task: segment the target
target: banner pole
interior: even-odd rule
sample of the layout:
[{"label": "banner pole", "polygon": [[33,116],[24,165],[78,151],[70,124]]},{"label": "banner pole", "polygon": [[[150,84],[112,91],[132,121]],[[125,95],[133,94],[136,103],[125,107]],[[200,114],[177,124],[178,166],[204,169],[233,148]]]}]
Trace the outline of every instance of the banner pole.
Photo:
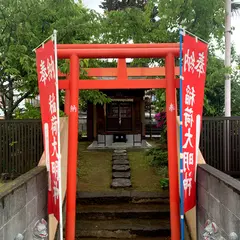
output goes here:
[{"label": "banner pole", "polygon": [[180,120],[179,133],[179,137],[180,157],[180,213],[181,231],[181,240],[184,240],[184,195],[183,182],[184,178],[183,173],[184,172],[183,165],[183,153],[182,134],[182,111],[183,113],[182,104],[183,99],[182,92],[183,91],[182,84],[183,79],[182,72],[182,63],[183,59],[182,55],[183,35],[183,31],[180,27],[180,61],[179,65],[180,71]]},{"label": "banner pole", "polygon": [[58,144],[58,164],[59,190],[59,226],[60,236],[60,240],[63,240],[63,226],[62,207],[62,190],[61,171],[61,159],[60,136],[60,127],[59,108],[59,103],[58,84],[58,72],[57,53],[57,30],[54,30],[53,32],[54,44],[55,62],[55,66],[56,90],[56,94],[57,110],[58,128]]}]

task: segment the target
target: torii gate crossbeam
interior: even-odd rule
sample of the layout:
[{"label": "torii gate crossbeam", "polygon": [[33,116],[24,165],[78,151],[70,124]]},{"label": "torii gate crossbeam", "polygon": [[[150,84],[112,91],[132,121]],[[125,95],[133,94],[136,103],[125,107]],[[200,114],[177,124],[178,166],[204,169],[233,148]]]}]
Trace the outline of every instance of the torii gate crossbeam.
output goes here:
[{"label": "torii gate crossbeam", "polygon": [[[166,88],[166,101],[167,123],[168,151],[169,180],[170,184],[169,190],[170,194],[170,208],[171,230],[171,239],[180,240],[179,188],[178,181],[178,167],[177,144],[176,119],[176,89],[179,85],[179,80],[175,79],[175,57],[179,57],[179,44],[173,43],[168,43],[164,44],[101,44],[75,44],[71,45],[58,44],[58,58],[63,59],[70,59],[70,71],[68,80],[59,81],[59,89],[68,89],[69,103],[68,107],[69,117],[68,167],[67,182],[67,196],[66,219],[66,240],[75,240],[76,195],[76,181],[78,138],[78,107],[79,89],[113,89],[162,88]],[[119,58],[118,75],[117,80],[103,81],[105,80],[79,80],[79,60],[84,58]],[[166,74],[165,79],[158,80],[154,79],[136,80],[128,80],[126,72],[128,71],[124,67],[124,58],[165,58],[165,68]]]}]

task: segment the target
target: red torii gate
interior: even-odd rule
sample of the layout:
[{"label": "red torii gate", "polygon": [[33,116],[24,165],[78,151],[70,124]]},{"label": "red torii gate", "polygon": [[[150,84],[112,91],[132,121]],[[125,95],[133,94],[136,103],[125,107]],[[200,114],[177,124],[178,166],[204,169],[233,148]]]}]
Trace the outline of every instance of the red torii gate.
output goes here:
[{"label": "red torii gate", "polygon": [[[177,113],[176,112],[177,107],[176,98],[176,88],[179,88],[179,80],[174,77],[179,74],[175,66],[175,57],[179,57],[179,44],[175,43],[163,43],[159,44],[58,44],[57,49],[58,59],[70,59],[70,71],[66,80],[59,80],[59,89],[66,89],[65,111],[69,116],[68,161],[67,186],[66,224],[66,240],[75,240],[76,193],[77,150],[78,148],[78,108],[79,90],[88,89],[139,89],[166,88],[167,133],[168,143],[168,158],[170,191],[170,209],[171,231],[171,239],[176,240],[180,239],[179,187],[178,180],[178,166],[176,120]],[[84,80],[79,79],[79,60],[85,58],[119,58],[117,69],[89,69],[90,76],[106,76],[106,71],[117,76],[116,80]],[[158,68],[148,69],[144,68],[136,69],[127,69],[125,59],[128,58],[165,58],[165,68]],[[158,76],[165,73],[165,79],[128,79],[128,72],[132,71],[143,76],[148,76],[152,74]]]}]

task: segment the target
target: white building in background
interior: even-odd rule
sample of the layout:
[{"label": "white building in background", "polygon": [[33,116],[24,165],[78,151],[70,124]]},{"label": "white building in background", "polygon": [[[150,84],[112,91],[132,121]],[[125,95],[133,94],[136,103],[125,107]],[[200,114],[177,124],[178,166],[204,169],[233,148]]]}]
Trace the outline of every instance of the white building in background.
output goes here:
[{"label": "white building in background", "polygon": [[[39,107],[40,105],[40,98],[41,97],[37,96],[34,98],[27,98],[21,101],[21,102],[18,106],[18,108],[23,109],[25,109],[25,105],[26,103],[30,103],[32,105],[36,107]],[[19,92],[18,91],[14,91],[14,102],[18,100],[19,97],[16,95],[19,95]],[[4,119],[4,113],[0,108],[0,119]],[[2,100],[0,97],[0,104],[1,106],[2,102],[1,100]]]}]

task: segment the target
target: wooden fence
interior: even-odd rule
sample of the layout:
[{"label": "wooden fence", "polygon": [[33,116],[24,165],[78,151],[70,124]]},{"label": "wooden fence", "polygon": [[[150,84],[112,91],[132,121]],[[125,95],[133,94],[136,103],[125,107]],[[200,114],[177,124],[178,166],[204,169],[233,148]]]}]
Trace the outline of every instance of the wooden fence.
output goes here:
[{"label": "wooden fence", "polygon": [[[203,117],[202,128],[201,130],[200,149],[204,158],[207,163],[217,169],[230,175],[234,177],[240,177],[240,117]],[[156,128],[156,124],[147,124],[145,134],[148,136],[152,135],[152,137],[159,137],[161,133],[160,129]]]},{"label": "wooden fence", "polygon": [[[22,174],[28,171],[37,165],[41,157],[43,150],[43,144],[41,124],[41,120],[12,120],[8,121],[4,120],[0,120],[0,173],[6,173],[16,175]],[[224,172],[233,176],[240,177],[240,117],[204,117],[203,120],[200,144],[200,148],[204,158],[208,164]],[[146,128],[146,134],[150,134],[151,131],[153,135],[160,136],[160,130],[154,126],[150,129],[151,126],[147,125]]]},{"label": "wooden fence", "polygon": [[145,135],[148,139],[149,137],[152,138],[150,137],[155,138],[159,138],[160,136],[161,131],[160,128],[159,129],[156,125],[156,123],[151,124],[147,123],[149,124],[145,124]]},{"label": "wooden fence", "polygon": [[200,143],[200,148],[204,158],[208,164],[219,170],[224,172],[235,177],[240,177],[240,117],[204,117],[203,122]]},{"label": "wooden fence", "polygon": [[43,152],[43,140],[42,135],[41,120],[0,120],[0,174],[5,173],[10,175],[14,177],[22,174],[37,166]]}]

